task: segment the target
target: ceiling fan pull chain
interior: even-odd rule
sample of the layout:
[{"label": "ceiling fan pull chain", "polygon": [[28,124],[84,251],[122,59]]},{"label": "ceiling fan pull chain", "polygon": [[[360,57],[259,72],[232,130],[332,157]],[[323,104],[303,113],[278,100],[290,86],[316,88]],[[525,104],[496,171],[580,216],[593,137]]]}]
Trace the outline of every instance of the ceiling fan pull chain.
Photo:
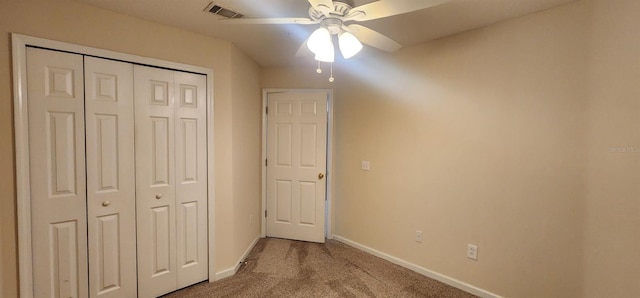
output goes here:
[{"label": "ceiling fan pull chain", "polygon": [[320,63],[322,62],[318,61],[318,66],[316,70],[317,73],[320,74],[322,73],[321,65]]},{"label": "ceiling fan pull chain", "polygon": [[334,82],[335,78],[334,80],[333,73],[333,62],[331,62],[330,65],[330,73],[329,82]]}]

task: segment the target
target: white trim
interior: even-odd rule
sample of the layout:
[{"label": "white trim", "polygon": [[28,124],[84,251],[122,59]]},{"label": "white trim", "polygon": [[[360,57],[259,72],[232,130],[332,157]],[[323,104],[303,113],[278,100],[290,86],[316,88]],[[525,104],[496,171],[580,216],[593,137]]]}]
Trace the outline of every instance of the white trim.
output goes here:
[{"label": "white trim", "polygon": [[488,298],[500,298],[501,296],[463,282],[453,278],[433,271],[399,258],[393,256],[356,242],[338,235],[333,235],[334,239],[348,245],[374,255],[398,265],[411,270],[425,276],[459,289],[478,296]]},{"label": "white trim", "polygon": [[334,148],[333,143],[334,127],[333,123],[334,119],[333,112],[333,90],[329,90],[327,94],[328,98],[328,124],[327,133],[328,131],[327,140],[327,168],[326,177],[327,181],[326,194],[327,199],[326,202],[325,238],[329,239],[333,239],[332,218],[333,220],[332,197],[333,185],[335,181],[333,173],[333,154]]},{"label": "white trim", "polygon": [[235,275],[235,274],[239,268],[240,263],[237,263],[239,264],[235,266],[221,271],[215,274],[215,281],[218,281],[225,278]]},{"label": "white trim", "polygon": [[267,96],[270,91],[266,89],[263,89],[262,94],[262,124],[261,147],[261,210],[261,237],[266,237],[266,219],[265,215],[266,209],[266,178],[267,168],[265,164],[265,160],[267,159],[267,130],[268,120],[266,111],[267,105]]},{"label": "white trim", "polygon": [[174,62],[105,50],[12,33],[13,80],[16,169],[16,177],[18,241],[19,283],[21,297],[28,298],[33,297],[31,233],[31,210],[29,168],[28,101],[26,79],[26,46],[33,46],[129,62],[203,74],[207,75],[207,95],[208,147],[207,151],[208,167],[208,213],[209,277],[210,281],[215,275],[215,197],[214,174],[214,133],[213,69]]},{"label": "white trim", "polygon": [[242,263],[253,249],[257,243],[263,237],[258,236],[254,240],[251,245],[247,248],[234,267],[231,267],[216,273],[215,275],[215,279],[216,281],[221,279],[235,275],[239,269]]},{"label": "white trim", "polygon": [[215,141],[214,137],[214,95],[213,91],[214,81],[214,73],[212,69],[208,69],[207,76],[207,152],[207,175],[208,179],[207,184],[208,202],[207,200],[208,214],[207,218],[208,224],[208,261],[209,259],[208,270],[209,282],[215,281],[215,217],[215,174],[214,161],[215,157],[214,152],[214,145]]},{"label": "white trim", "polygon": [[312,92],[325,92],[327,95],[327,103],[328,107],[327,116],[327,141],[326,182],[327,180],[325,211],[325,237],[328,239],[333,239],[332,226],[332,197],[331,193],[334,180],[332,171],[333,157],[333,89],[271,89],[269,88],[262,91],[262,142],[261,165],[262,170],[261,181],[262,215],[261,213],[262,223],[261,236],[266,238],[266,219],[264,215],[266,211],[267,203],[266,178],[267,168],[264,161],[267,159],[267,124],[268,118],[266,113],[266,109],[268,101],[268,93],[297,92],[301,93]]},{"label": "white trim", "polygon": [[26,72],[26,47],[27,41],[21,36],[16,34],[12,34],[13,77],[15,138],[16,170],[17,215],[18,233],[19,288],[21,296],[25,298],[29,298],[33,297],[33,276],[31,240],[31,213],[29,159],[28,116]]},{"label": "white trim", "polygon": [[12,39],[20,39],[23,45],[27,45],[46,48],[50,49],[75,53],[110,59],[133,63],[184,71],[209,75],[213,75],[213,70],[209,68],[174,62],[147,57],[101,49],[79,45],[51,40],[30,36],[14,33],[12,33]]}]

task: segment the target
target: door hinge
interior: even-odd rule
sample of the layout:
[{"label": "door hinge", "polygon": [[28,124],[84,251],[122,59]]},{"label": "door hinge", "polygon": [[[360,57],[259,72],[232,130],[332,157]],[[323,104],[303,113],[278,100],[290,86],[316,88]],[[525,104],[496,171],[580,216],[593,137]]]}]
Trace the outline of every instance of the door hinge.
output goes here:
[{"label": "door hinge", "polygon": [[267,216],[267,210],[265,210],[265,219]]},{"label": "door hinge", "polygon": [[268,159],[265,159],[265,166],[268,166]]},{"label": "door hinge", "polygon": [[268,114],[268,105],[265,109],[265,114]]}]

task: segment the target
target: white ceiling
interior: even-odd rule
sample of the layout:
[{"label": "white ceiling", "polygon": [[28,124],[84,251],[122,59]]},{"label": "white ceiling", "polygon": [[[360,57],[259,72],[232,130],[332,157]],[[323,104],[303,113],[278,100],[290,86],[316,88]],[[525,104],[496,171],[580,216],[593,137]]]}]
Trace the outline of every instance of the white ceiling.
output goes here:
[{"label": "white ceiling", "polygon": [[[300,45],[318,25],[235,25],[225,24],[219,21],[222,17],[203,11],[212,1],[219,5],[243,14],[247,17],[308,17],[309,3],[305,0],[77,0],[99,7],[218,38],[230,41],[264,67],[293,65],[311,59],[311,57],[294,57]],[[457,33],[477,28],[501,21],[558,6],[576,0],[451,0],[443,4],[415,12],[360,23],[392,38],[404,46],[414,45]],[[354,0],[356,6],[372,2],[377,0]]]}]

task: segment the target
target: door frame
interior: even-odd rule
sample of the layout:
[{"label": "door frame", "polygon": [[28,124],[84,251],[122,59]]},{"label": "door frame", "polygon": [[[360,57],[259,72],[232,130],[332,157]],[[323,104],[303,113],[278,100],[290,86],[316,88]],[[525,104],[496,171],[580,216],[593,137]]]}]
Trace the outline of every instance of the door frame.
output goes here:
[{"label": "door frame", "polygon": [[266,110],[268,103],[268,95],[272,93],[309,93],[322,92],[327,95],[327,142],[326,171],[325,175],[326,179],[325,208],[325,238],[329,239],[333,239],[332,225],[333,211],[332,203],[334,178],[333,171],[333,153],[334,149],[333,144],[333,89],[284,89],[268,88],[262,90],[262,131],[261,176],[261,187],[262,211],[261,237],[266,238],[266,218],[265,214],[267,209],[267,168],[265,162],[267,158],[267,146],[268,116]]},{"label": "door frame", "polygon": [[24,35],[11,32],[12,52],[12,68],[13,80],[15,151],[17,213],[19,289],[21,297],[29,298],[33,297],[33,276],[31,240],[31,213],[29,155],[28,106],[26,64],[26,47],[31,46],[98,57],[144,65],[148,65],[206,75],[207,92],[206,96],[207,108],[207,163],[208,185],[207,189],[208,243],[209,262],[208,267],[209,282],[215,281],[216,274],[214,258],[215,254],[215,196],[214,173],[214,128],[213,69],[180,63],[89,47]]}]

